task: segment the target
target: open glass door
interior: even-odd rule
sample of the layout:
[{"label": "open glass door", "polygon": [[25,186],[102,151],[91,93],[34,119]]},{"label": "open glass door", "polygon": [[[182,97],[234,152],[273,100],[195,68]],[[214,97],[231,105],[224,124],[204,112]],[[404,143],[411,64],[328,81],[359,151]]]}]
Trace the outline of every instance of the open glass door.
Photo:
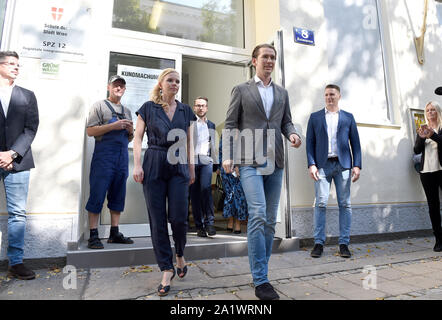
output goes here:
[{"label": "open glass door", "polygon": [[[134,114],[141,106],[145,102],[149,100],[151,91],[157,82],[158,75],[166,68],[175,68],[181,75],[182,62],[182,58],[180,54],[172,53],[162,53],[144,50],[141,52],[117,52],[116,50],[110,52],[108,77],[115,74],[121,75],[126,81],[126,91],[121,101],[123,105],[131,110],[135,129],[137,116]],[[134,181],[132,176],[133,168],[133,155],[132,142],[129,145],[129,176],[127,180],[127,188],[125,206],[125,210],[121,215],[119,228],[121,232],[130,237],[137,237],[150,236],[149,222],[142,185]],[[110,215],[107,206],[107,202],[105,202],[103,208],[98,227],[100,236],[107,237],[110,231]],[[143,141],[142,160],[147,146],[147,141]],[[181,100],[181,89],[177,96],[177,100]]]}]

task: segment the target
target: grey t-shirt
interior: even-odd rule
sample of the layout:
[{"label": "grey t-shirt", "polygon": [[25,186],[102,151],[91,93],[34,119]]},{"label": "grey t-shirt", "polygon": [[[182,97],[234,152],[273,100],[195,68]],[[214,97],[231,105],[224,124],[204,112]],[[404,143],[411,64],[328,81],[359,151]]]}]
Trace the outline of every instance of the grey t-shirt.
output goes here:
[{"label": "grey t-shirt", "polygon": [[[87,127],[92,127],[107,124],[112,118],[112,113],[106,104],[104,100],[101,100],[94,103],[90,109],[87,121]],[[117,113],[122,113],[123,108],[121,104],[115,104],[107,100],[111,105]],[[124,113],[127,120],[132,120],[132,116],[130,110],[124,106]],[[96,136],[95,139],[99,141],[102,139],[102,136]]]}]

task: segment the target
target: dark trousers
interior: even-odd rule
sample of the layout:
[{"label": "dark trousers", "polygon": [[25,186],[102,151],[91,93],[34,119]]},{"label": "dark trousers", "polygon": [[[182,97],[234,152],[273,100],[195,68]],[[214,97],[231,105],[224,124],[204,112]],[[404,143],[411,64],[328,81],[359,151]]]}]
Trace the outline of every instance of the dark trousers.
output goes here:
[{"label": "dark trousers", "polygon": [[173,176],[166,180],[160,179],[148,181],[143,184],[143,189],[150,222],[151,237],[157,262],[161,271],[168,270],[173,268],[173,254],[168,233],[168,228],[167,221],[171,224],[172,233],[176,254],[179,258],[183,256],[186,242],[188,204],[188,187],[189,179],[181,176]]},{"label": "dark trousers", "polygon": [[429,209],[429,213],[432,226],[434,233],[441,235],[442,231],[441,224],[440,205],[439,192],[439,188],[442,188],[442,171],[436,171],[438,172],[425,173],[421,173],[420,177],[426,196]]},{"label": "dark trousers", "polygon": [[195,164],[195,181],[190,187],[190,195],[192,207],[192,212],[195,222],[195,226],[199,229],[209,226],[214,224],[214,208],[211,185],[213,164],[211,162],[207,164]]}]

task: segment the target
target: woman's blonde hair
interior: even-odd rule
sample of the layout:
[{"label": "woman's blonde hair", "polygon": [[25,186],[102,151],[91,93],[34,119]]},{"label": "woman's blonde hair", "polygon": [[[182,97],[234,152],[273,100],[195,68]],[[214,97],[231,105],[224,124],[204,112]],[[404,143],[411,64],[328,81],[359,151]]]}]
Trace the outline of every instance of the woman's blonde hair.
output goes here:
[{"label": "woman's blonde hair", "polygon": [[163,100],[161,91],[160,84],[164,79],[166,76],[172,73],[176,73],[178,74],[180,73],[176,70],[172,68],[167,68],[162,71],[158,78],[158,81],[151,93],[150,100],[157,104],[161,105],[166,113],[169,111],[169,107],[168,103]]},{"label": "woman's blonde hair", "polygon": [[431,101],[427,103],[424,110],[424,114],[426,123],[429,124],[428,122],[426,110],[427,111],[427,106],[431,105],[434,107],[435,107],[437,115],[437,131],[442,130],[442,113],[440,105],[435,101]]}]

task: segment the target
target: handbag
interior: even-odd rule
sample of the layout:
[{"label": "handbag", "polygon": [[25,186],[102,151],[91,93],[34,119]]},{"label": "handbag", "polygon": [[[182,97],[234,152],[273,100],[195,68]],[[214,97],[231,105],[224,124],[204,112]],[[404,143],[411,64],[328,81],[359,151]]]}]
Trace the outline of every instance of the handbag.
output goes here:
[{"label": "handbag", "polygon": [[421,163],[422,153],[418,154],[414,154],[412,157],[413,163],[415,169],[419,174],[420,170],[420,167]]},{"label": "handbag", "polygon": [[225,197],[225,193],[223,189],[222,182],[220,174],[218,174],[217,173],[215,186],[213,194],[214,207],[216,211],[223,211],[224,201]]}]

